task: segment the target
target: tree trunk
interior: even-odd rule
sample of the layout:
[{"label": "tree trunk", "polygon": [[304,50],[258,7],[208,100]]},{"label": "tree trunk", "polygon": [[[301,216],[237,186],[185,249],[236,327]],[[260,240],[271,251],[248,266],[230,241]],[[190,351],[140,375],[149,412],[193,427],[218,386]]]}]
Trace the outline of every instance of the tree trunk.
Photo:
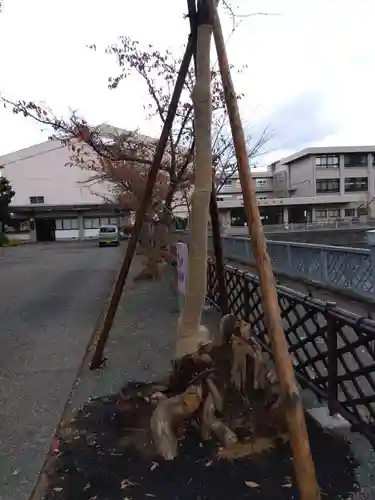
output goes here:
[{"label": "tree trunk", "polygon": [[139,242],[142,249],[146,256],[148,252],[151,251],[152,245],[152,233],[151,224],[148,219],[149,218],[145,218],[141,228]]},{"label": "tree trunk", "polygon": [[207,328],[201,325],[201,318],[205,300],[207,283],[207,266],[209,205],[212,186],[212,155],[211,132],[212,108],[211,93],[210,58],[210,46],[212,31],[212,25],[202,24],[198,27],[197,46],[197,75],[196,84],[192,96],[195,113],[195,181],[194,189],[191,199],[191,214],[189,232],[189,264],[187,292],[184,307],[178,322],[178,336],[175,355],[177,360],[194,353],[202,346],[210,343],[210,336]]}]

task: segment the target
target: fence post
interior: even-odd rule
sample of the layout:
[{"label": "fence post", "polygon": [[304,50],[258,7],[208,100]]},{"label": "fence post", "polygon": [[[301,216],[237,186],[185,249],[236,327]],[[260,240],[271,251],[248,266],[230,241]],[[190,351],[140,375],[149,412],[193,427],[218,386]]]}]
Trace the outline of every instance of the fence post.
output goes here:
[{"label": "fence post", "polygon": [[249,281],[245,279],[247,278],[243,274],[244,282],[244,289],[243,287],[244,293],[244,312],[245,316],[244,320],[249,323],[250,323],[249,319],[250,319],[251,310],[250,303],[250,298]]},{"label": "fence post", "polygon": [[290,243],[286,243],[287,260],[286,264],[287,268],[287,273],[288,271],[291,275],[293,272],[293,264],[292,251],[292,247]]},{"label": "fence post", "polygon": [[323,282],[328,284],[330,280],[329,281],[328,262],[328,254],[327,249],[321,249],[320,254],[321,266]]},{"label": "fence post", "polygon": [[371,271],[372,289],[372,293],[375,294],[375,230],[371,230],[366,232],[368,246],[370,247],[371,255],[370,253]]},{"label": "fence post", "polygon": [[245,254],[248,262],[251,263],[253,262],[252,253],[251,241],[248,239],[246,240],[245,241]]},{"label": "fence post", "polygon": [[338,400],[338,383],[337,379],[338,371],[338,363],[337,350],[338,344],[337,325],[337,321],[333,319],[328,310],[326,313],[327,327],[327,338],[328,360],[328,406],[329,412],[331,416],[335,415],[338,412],[334,409],[334,405]]}]

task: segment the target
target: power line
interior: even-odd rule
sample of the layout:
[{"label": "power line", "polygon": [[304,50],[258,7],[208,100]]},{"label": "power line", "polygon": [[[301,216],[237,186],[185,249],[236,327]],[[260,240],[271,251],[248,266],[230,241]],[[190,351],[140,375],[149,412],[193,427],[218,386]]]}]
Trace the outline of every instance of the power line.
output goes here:
[{"label": "power line", "polygon": [[36,153],[35,153],[31,155],[20,158],[17,159],[9,162],[0,164],[0,168],[6,166],[25,160],[41,155],[61,149],[67,146],[60,144],[59,146],[49,149],[49,150]]}]

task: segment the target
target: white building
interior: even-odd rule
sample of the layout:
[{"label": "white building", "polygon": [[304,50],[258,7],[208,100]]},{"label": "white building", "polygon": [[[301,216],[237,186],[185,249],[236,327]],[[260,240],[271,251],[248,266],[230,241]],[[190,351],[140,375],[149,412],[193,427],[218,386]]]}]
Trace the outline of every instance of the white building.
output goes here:
[{"label": "white building", "polygon": [[1,172],[10,182],[16,194],[12,200],[11,207],[14,219],[19,222],[19,228],[27,233],[30,228],[30,238],[37,241],[49,241],[67,239],[82,239],[96,237],[101,224],[110,223],[119,224],[121,215],[118,211],[106,201],[111,195],[109,183],[97,183],[91,186],[86,182],[93,176],[89,171],[74,167],[70,167],[66,165],[70,160],[70,152],[68,146],[63,146],[60,141],[48,141],[43,143],[0,157]]},{"label": "white building", "polygon": [[[309,221],[315,222],[375,218],[375,146],[359,146],[357,147],[335,147],[307,148],[270,165],[266,171],[252,171],[261,215],[265,224],[299,223]],[[242,195],[238,177],[231,178],[218,196],[218,203],[224,225],[244,225],[244,213]]]}]

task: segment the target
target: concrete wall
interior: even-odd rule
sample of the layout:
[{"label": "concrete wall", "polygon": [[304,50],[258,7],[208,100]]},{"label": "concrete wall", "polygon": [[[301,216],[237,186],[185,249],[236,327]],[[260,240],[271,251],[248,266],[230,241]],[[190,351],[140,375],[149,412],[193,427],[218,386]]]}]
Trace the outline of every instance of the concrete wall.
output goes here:
[{"label": "concrete wall", "polygon": [[78,240],[80,236],[79,231],[80,230],[57,230],[56,229],[55,234],[56,241],[76,239]]},{"label": "concrete wall", "polygon": [[67,146],[62,146],[60,141],[50,141],[0,157],[0,165],[3,165],[2,175],[6,176],[16,193],[12,201],[12,206],[25,206],[30,205],[30,196],[44,196],[44,205],[62,205],[95,204],[104,202],[102,196],[110,196],[110,183],[97,183],[91,187],[84,184],[93,176],[92,172],[75,167],[65,166],[70,160],[70,152]]},{"label": "concrete wall", "polygon": [[289,195],[289,170],[288,166],[283,166],[283,169],[278,170],[278,172],[275,168],[273,187],[274,185],[274,196],[281,198],[287,198]]},{"label": "concrete wall", "polygon": [[315,196],[315,157],[309,156],[302,159],[294,163],[289,166],[289,188],[294,190],[292,196],[295,197],[310,197]]}]

